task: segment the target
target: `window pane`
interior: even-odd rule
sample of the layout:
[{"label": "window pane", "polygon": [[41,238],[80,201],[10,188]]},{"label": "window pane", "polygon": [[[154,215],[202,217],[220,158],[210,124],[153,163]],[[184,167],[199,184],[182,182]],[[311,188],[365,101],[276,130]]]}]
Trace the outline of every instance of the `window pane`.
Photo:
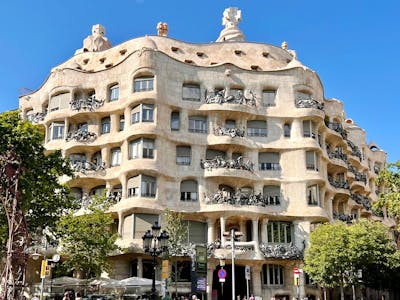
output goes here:
[{"label": "window pane", "polygon": [[134,92],[149,91],[153,90],[153,86],[154,78],[152,77],[143,77],[141,78],[136,78],[134,81]]},{"label": "window pane", "polygon": [[120,118],[120,122],[119,131],[123,131],[124,130],[125,120],[124,115],[121,115]]},{"label": "window pane", "polygon": [[184,100],[195,101],[200,101],[200,86],[196,85],[183,85],[182,95],[182,99]]},{"label": "window pane", "polygon": [[269,106],[275,106],[275,102],[276,92],[275,90],[267,90],[263,91],[263,97],[262,102],[263,100],[263,105],[268,107]]},{"label": "window pane", "polygon": [[107,118],[103,118],[101,121],[101,132],[102,134],[109,133],[110,131],[110,119],[108,116]]},{"label": "window pane", "polygon": [[117,85],[113,85],[115,86],[110,87],[110,101],[114,101],[118,100],[119,96],[119,86]]},{"label": "window pane", "polygon": [[179,112],[172,112],[171,115],[171,130],[179,130],[180,126],[180,121]]}]

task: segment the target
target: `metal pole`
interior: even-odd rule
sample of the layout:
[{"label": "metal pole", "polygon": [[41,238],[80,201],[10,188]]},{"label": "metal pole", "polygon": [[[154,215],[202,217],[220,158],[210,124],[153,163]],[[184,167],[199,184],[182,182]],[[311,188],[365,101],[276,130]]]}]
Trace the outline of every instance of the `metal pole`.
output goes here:
[{"label": "metal pole", "polygon": [[45,278],[42,278],[41,281],[40,296],[40,300],[44,299],[43,298],[44,283]]},{"label": "metal pole", "polygon": [[246,279],[246,284],[247,292],[246,297],[247,295],[247,300],[249,299],[249,281],[250,280]]},{"label": "metal pole", "polygon": [[231,229],[231,237],[232,259],[232,300],[235,300],[235,260],[235,248],[234,237],[235,239],[234,229]]},{"label": "metal pole", "polygon": [[153,266],[152,279],[152,283],[151,296],[152,300],[155,300],[155,280],[156,264],[156,248],[154,247],[152,252],[153,260]]}]

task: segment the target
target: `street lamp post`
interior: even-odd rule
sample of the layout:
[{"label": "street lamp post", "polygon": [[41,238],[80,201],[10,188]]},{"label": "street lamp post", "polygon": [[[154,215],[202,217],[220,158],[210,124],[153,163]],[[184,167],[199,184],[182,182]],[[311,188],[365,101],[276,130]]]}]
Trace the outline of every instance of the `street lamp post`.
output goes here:
[{"label": "street lamp post", "polygon": [[232,254],[231,258],[232,264],[231,263],[232,272],[231,270],[232,276],[232,300],[235,300],[235,240],[238,240],[243,234],[243,233],[232,228],[230,231],[231,232],[224,232],[223,236],[228,237],[230,237],[231,245],[231,254]]},{"label": "street lamp post", "polygon": [[155,300],[155,294],[156,290],[155,285],[155,277],[157,262],[156,257],[162,253],[167,251],[167,245],[169,237],[166,231],[164,229],[160,234],[161,226],[159,226],[157,220],[152,227],[142,237],[143,241],[143,248],[145,252],[153,257],[152,266],[153,267],[152,274],[152,283],[151,296],[151,300]]}]

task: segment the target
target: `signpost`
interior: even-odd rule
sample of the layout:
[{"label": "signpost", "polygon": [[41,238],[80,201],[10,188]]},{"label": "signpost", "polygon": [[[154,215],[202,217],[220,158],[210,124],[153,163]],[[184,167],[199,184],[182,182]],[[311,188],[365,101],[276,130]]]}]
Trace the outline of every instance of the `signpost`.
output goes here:
[{"label": "signpost", "polygon": [[226,270],[222,267],[218,272],[219,281],[221,284],[221,290],[223,296],[223,285],[225,281],[227,274]]},{"label": "signpost", "polygon": [[249,299],[249,282],[251,274],[250,271],[250,267],[251,266],[247,265],[245,267],[245,276],[246,282],[247,292],[246,296],[247,294],[247,299]]},{"label": "signpost", "polygon": [[296,298],[300,300],[300,286],[299,288],[300,284],[300,269],[296,267],[293,268],[294,278],[294,284],[297,288],[297,292],[298,298]]}]

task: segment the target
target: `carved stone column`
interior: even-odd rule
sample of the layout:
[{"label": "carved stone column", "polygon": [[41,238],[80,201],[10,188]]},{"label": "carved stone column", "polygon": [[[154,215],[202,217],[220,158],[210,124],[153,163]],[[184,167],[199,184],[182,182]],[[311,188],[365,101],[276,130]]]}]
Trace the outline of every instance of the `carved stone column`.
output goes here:
[{"label": "carved stone column", "polygon": [[225,217],[221,216],[220,219],[220,231],[221,243],[223,247],[225,247],[226,239],[223,234],[225,231],[226,220]]},{"label": "carved stone column", "polygon": [[142,257],[138,257],[137,260],[137,277],[142,278],[143,276],[143,264]]},{"label": "carved stone column", "polygon": [[101,149],[101,153],[102,161],[105,167],[110,167],[110,149],[107,147],[105,147]]},{"label": "carved stone column", "polygon": [[212,287],[213,281],[213,273],[216,267],[216,263],[209,260],[208,259],[207,266],[207,288],[206,286],[207,299],[212,299],[212,293],[213,285]]},{"label": "carved stone column", "polygon": [[115,114],[111,114],[110,117],[110,121],[111,131],[110,131],[111,133],[115,133],[119,132],[119,115]]},{"label": "carved stone column", "polygon": [[291,136],[294,138],[301,138],[303,135],[303,128],[302,120],[298,119],[294,119],[291,126]]},{"label": "carved stone column", "polygon": [[251,274],[252,282],[252,292],[254,295],[255,296],[262,296],[262,289],[261,274],[261,270],[262,270],[261,266],[252,266]]},{"label": "carved stone column", "polygon": [[215,239],[215,228],[214,223],[215,225],[215,220],[211,219],[207,219],[207,243],[210,243],[214,241]]},{"label": "carved stone column", "polygon": [[240,220],[239,225],[240,229],[239,227],[240,232],[244,233],[243,234],[243,239],[246,239],[247,241],[246,232],[246,221],[244,220]]},{"label": "carved stone column", "polygon": [[121,186],[122,190],[122,199],[125,199],[127,196],[127,175],[125,174],[121,174],[123,175],[120,175]]},{"label": "carved stone column", "polygon": [[122,237],[123,226],[124,218],[123,213],[122,211],[118,211],[118,234]]},{"label": "carved stone column", "polygon": [[268,220],[267,218],[263,218],[261,221],[261,242],[266,243],[267,243],[267,230]]}]

